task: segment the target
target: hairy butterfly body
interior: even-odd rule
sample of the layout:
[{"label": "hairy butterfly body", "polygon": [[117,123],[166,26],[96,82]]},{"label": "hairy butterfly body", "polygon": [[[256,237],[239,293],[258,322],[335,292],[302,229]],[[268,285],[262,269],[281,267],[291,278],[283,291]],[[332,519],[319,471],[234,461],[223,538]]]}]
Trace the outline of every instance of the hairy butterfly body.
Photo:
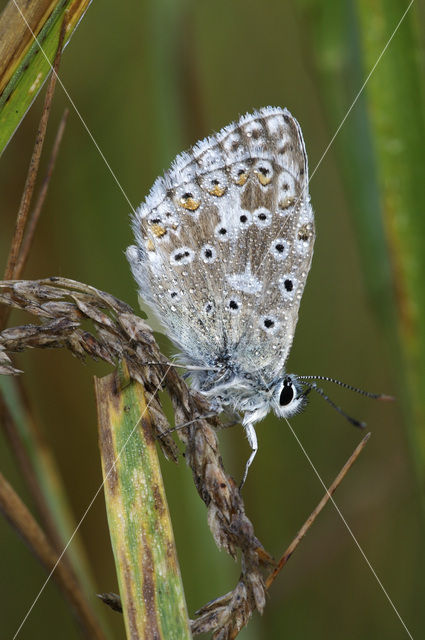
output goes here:
[{"label": "hairy butterfly body", "polygon": [[302,294],[312,259],[314,239],[314,220],[308,190],[308,162],[300,126],[287,109],[267,107],[246,115],[177,157],[168,171],[154,183],[150,193],[132,219],[136,245],[127,248],[127,256],[141,296],[157,315],[167,334],[181,351],[183,363],[198,367],[191,374],[194,387],[208,397],[216,409],[241,412],[252,451],[245,470],[244,478],[257,450],[257,440],[253,425],[273,409],[278,416],[288,416],[300,410],[306,400],[296,376],[285,373],[285,364],[293,339]]}]

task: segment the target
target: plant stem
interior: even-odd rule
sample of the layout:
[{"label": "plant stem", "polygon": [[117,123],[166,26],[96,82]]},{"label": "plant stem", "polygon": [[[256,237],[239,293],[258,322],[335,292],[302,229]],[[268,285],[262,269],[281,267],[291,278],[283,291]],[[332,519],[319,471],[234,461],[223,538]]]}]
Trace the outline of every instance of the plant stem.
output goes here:
[{"label": "plant stem", "polygon": [[99,436],[107,513],[119,584],[127,637],[132,639],[152,637],[158,638],[191,638],[189,624],[169,513],[162,481],[161,473],[142,387],[139,383],[130,380],[126,365],[121,364],[118,371],[101,379],[94,378],[98,410]]}]

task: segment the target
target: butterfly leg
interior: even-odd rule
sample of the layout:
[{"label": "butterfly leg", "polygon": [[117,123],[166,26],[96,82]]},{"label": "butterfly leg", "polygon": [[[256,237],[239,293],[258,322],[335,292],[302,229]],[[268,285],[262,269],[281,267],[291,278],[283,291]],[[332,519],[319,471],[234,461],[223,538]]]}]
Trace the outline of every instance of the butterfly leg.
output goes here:
[{"label": "butterfly leg", "polygon": [[238,490],[241,490],[246,480],[249,468],[254,459],[258,449],[258,445],[256,433],[254,428],[252,424],[248,424],[244,426],[249,443],[252,450],[251,454],[246,463],[243,477]]}]

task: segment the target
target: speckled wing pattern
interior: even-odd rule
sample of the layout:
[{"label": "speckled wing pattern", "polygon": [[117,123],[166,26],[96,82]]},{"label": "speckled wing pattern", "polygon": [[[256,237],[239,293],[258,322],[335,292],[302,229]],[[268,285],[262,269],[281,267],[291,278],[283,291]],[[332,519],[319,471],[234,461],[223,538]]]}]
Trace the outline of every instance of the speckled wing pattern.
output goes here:
[{"label": "speckled wing pattern", "polygon": [[132,219],[137,246],[128,247],[127,255],[142,298],[152,307],[169,335],[191,364],[213,366],[225,355],[244,372],[261,371],[268,380],[282,371],[290,349],[297,320],[300,301],[312,259],[314,239],[314,221],[308,190],[308,163],[300,126],[287,109],[267,107],[242,117],[216,134],[197,143],[188,151],[177,156],[169,171],[155,181],[150,193]]}]

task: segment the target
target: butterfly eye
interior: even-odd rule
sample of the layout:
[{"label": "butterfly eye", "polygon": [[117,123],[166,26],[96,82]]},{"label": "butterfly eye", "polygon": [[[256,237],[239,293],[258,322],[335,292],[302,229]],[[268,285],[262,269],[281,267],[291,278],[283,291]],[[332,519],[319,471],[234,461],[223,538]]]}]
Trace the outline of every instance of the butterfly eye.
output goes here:
[{"label": "butterfly eye", "polygon": [[290,380],[286,379],[284,381],[282,389],[280,394],[279,401],[280,406],[285,406],[291,403],[293,399],[295,394],[295,390],[294,386]]}]

